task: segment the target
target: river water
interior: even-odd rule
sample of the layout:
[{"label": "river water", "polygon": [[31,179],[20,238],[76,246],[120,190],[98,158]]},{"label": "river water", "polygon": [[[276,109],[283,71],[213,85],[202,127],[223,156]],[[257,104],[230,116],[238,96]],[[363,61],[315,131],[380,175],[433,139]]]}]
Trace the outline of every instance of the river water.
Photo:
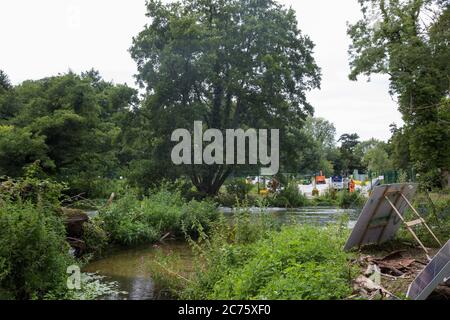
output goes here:
[{"label": "river water", "polygon": [[[167,243],[156,245],[146,245],[135,248],[127,249],[114,249],[104,258],[89,263],[82,271],[96,273],[105,276],[106,280],[118,282],[119,290],[123,292],[103,297],[103,299],[115,299],[142,300],[165,299],[170,298],[152,277],[149,266],[150,262],[157,258],[157,254],[162,250],[164,254],[174,253],[179,257],[181,265],[185,266],[186,271],[190,268],[193,256],[189,247],[186,243],[180,242],[168,241]],[[339,209],[328,207],[313,207],[311,208],[287,209],[270,208],[266,209],[267,214],[271,214],[275,219],[281,223],[292,223],[293,221],[300,224],[317,224],[321,225],[335,221],[341,216],[348,213],[350,217],[349,228],[354,226],[357,216],[357,211],[348,209]],[[233,212],[231,208],[219,208],[227,216],[232,216]],[[260,209],[255,208],[250,211],[259,213]]]}]

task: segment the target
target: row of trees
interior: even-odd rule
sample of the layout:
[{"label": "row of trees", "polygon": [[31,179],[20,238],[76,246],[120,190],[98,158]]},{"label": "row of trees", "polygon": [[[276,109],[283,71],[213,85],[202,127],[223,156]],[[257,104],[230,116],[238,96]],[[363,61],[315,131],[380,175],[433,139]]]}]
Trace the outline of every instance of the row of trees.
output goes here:
[{"label": "row of trees", "polygon": [[95,184],[103,184],[105,179],[118,177],[117,167],[129,158],[129,153],[122,142],[126,139],[125,133],[122,129],[133,125],[133,106],[138,102],[135,90],[123,85],[113,85],[102,80],[97,72],[91,71],[78,75],[69,73],[36,81],[27,81],[13,87],[5,74],[1,71],[0,95],[0,175],[17,176],[22,175],[24,167],[38,160],[45,173],[69,184],[73,192],[86,192],[95,189]]},{"label": "row of trees", "polygon": [[[0,174],[14,177],[21,176],[25,167],[38,160],[42,168],[43,172],[69,184],[72,193],[88,192],[92,196],[98,196],[102,188],[110,180],[125,176],[136,185],[145,189],[164,179],[175,179],[185,172],[160,159],[167,155],[162,147],[167,141],[155,134],[155,124],[150,125],[149,115],[145,107],[139,106],[146,101],[139,101],[137,91],[124,85],[117,85],[104,81],[96,71],[92,70],[79,75],[69,72],[65,74],[36,81],[26,81],[16,86],[12,85],[5,73],[1,72],[0,113]],[[295,154],[299,155],[292,166],[284,166],[284,171],[311,174],[323,170],[326,175],[350,173],[355,169],[364,170],[368,168],[375,170],[388,168],[387,149],[386,144],[375,140],[361,142],[356,134],[343,135],[340,139],[341,146],[337,146],[335,126],[325,119],[308,116],[303,122],[296,136],[299,140]],[[238,173],[249,168],[234,168]]]},{"label": "row of trees", "polygon": [[[118,85],[105,81],[93,70],[77,75],[72,72],[36,81],[26,81],[16,86],[11,85],[6,75],[0,71],[0,175],[19,176],[26,165],[39,160],[44,172],[69,183],[73,193],[89,192],[91,196],[97,196],[108,181],[124,176],[131,182],[145,189],[166,179],[174,179],[182,175],[188,176],[202,194],[215,194],[229,175],[254,168],[227,165],[176,167],[171,164],[170,155],[173,145],[169,136],[177,128],[192,128],[194,120],[202,120],[206,129],[255,128],[280,128],[280,148],[281,172],[315,173],[322,169],[327,175],[352,173],[354,169],[377,171],[393,167],[403,169],[415,168],[429,185],[443,186],[441,177],[449,169],[449,108],[448,101],[449,49],[449,7],[446,2],[437,0],[382,0],[360,1],[364,18],[348,29],[354,45],[350,48],[351,80],[362,74],[385,73],[390,74],[392,94],[398,96],[400,109],[407,124],[402,128],[392,127],[393,136],[388,144],[373,140],[360,142],[357,134],[345,134],[336,141],[334,126],[326,120],[313,118],[313,108],[306,99],[306,91],[320,87],[321,73],[313,57],[314,43],[298,29],[296,13],[271,0],[190,0],[165,4],[151,0],[147,3],[150,22],[134,40],[130,52],[138,67],[137,81],[145,93],[140,97],[137,91],[125,85]],[[430,16],[422,26],[425,13]]]}]

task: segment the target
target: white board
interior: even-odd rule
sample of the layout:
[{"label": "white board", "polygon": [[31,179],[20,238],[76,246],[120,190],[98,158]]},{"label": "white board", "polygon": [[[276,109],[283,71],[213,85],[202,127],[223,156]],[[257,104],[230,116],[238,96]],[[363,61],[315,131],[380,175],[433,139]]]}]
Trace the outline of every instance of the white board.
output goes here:
[{"label": "white board", "polygon": [[355,247],[359,247],[368,244],[380,244],[392,239],[400,227],[402,222],[390,204],[384,197],[387,196],[403,217],[408,204],[401,195],[402,193],[411,203],[417,189],[417,184],[410,183],[406,184],[401,184],[383,185],[375,187],[370,197],[366,203],[350,236],[343,250],[349,250]]}]

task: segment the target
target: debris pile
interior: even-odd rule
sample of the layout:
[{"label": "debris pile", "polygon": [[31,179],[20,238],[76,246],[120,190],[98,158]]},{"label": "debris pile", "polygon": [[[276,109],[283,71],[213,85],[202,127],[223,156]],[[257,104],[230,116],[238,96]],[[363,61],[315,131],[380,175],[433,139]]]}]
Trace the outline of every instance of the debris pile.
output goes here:
[{"label": "debris pile", "polygon": [[[383,299],[396,299],[405,298],[407,287],[417,276],[424,268],[428,263],[426,257],[421,250],[398,250],[381,257],[377,257],[370,255],[361,255],[353,262],[359,265],[364,272],[354,280],[353,284],[354,290],[353,295],[348,298],[353,298],[357,297],[370,300]],[[430,297],[430,299],[450,299],[450,280],[446,283],[439,286]]]}]

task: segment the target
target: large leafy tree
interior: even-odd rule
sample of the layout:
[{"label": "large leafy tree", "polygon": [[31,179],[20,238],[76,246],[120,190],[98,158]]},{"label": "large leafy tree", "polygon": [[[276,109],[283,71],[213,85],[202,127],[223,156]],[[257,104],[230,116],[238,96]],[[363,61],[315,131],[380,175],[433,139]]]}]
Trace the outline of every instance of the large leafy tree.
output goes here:
[{"label": "large leafy tree", "polygon": [[119,173],[120,163],[120,155],[128,153],[123,146],[124,134],[122,128],[128,128],[131,106],[137,103],[135,90],[123,85],[115,85],[101,79],[97,72],[92,70],[79,76],[71,72],[65,74],[34,81],[25,81],[19,85],[0,92],[0,112],[6,115],[0,123],[0,174],[11,176],[20,176],[23,167],[39,159],[46,173],[68,183],[74,192],[86,192],[92,196],[96,196],[96,183],[102,183],[101,179],[116,177]]},{"label": "large leafy tree", "polygon": [[359,170],[363,169],[361,162],[361,158],[356,151],[358,146],[360,143],[358,134],[354,133],[355,134],[342,134],[338,141],[342,144],[339,148],[340,154],[340,165],[341,173],[348,175],[355,170]]},{"label": "large leafy tree", "polygon": [[357,148],[357,155],[359,152],[361,157],[363,166],[367,168],[369,171],[379,173],[387,172],[392,170],[392,162],[389,156],[389,146],[385,142],[379,141],[375,139],[371,139],[360,143]]},{"label": "large leafy tree", "polygon": [[301,156],[302,161],[300,163],[299,171],[305,173],[310,173],[315,174],[321,171],[327,176],[333,175],[338,155],[338,151],[336,147],[336,128],[332,123],[323,118],[308,117],[305,122],[304,128],[302,130],[305,135],[305,141],[310,141],[310,145],[306,148],[303,149]]},{"label": "large leafy tree", "polygon": [[7,120],[15,116],[16,112],[17,112],[18,104],[15,98],[13,87],[7,75],[4,71],[0,70],[0,126],[2,123],[6,123]]},{"label": "large leafy tree", "polygon": [[[159,162],[170,164],[170,135],[175,128],[192,128],[194,120],[203,121],[205,128],[225,129],[240,128],[272,128],[281,130],[281,157],[286,160],[288,155],[295,161],[297,155],[292,147],[300,142],[296,137],[306,116],[313,113],[313,109],[306,99],[305,92],[320,85],[320,72],[313,58],[313,43],[308,37],[302,34],[298,27],[295,12],[271,0],[254,1],[250,0],[187,0],[164,4],[160,1],[149,0],[147,4],[150,23],[133,41],[131,53],[138,65],[138,81],[147,91],[142,113],[149,128],[149,135],[153,137],[155,154],[160,157]],[[221,165],[205,167],[193,166],[185,169],[200,192],[207,194],[215,194],[231,171],[237,168]]]},{"label": "large leafy tree", "polygon": [[448,102],[443,101],[449,92],[450,58],[449,44],[450,40],[450,6],[448,1],[436,0],[359,0],[364,18],[350,26],[348,32],[353,41],[350,50],[351,79],[356,80],[359,75],[386,74],[390,76],[390,92],[398,98],[399,109],[403,116],[407,134],[411,161],[421,175],[428,186],[440,184],[439,174],[449,170],[449,160],[448,153],[450,141],[448,125],[442,117],[442,108],[449,108]]}]

